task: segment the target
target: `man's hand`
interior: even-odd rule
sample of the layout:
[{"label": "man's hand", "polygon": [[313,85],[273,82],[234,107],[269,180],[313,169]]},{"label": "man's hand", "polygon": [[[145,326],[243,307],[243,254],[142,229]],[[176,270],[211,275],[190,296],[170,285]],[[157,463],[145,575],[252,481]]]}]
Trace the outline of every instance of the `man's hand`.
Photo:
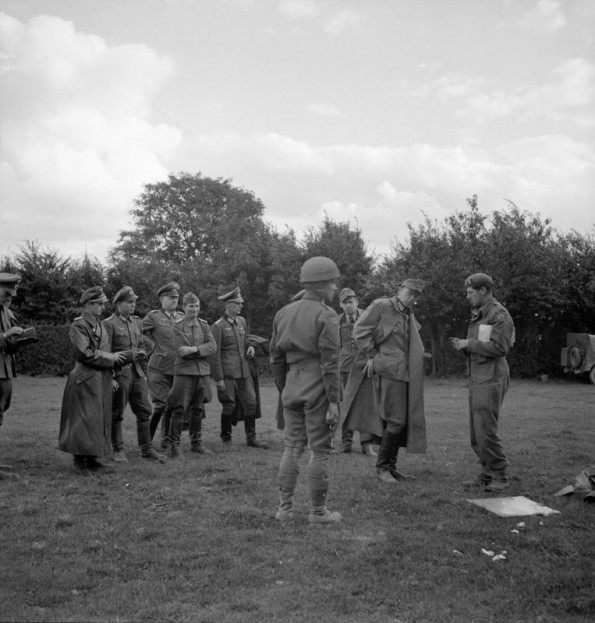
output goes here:
[{"label": "man's hand", "polygon": [[373,372],[373,359],[368,359],[365,365],[364,370],[364,375],[368,377],[371,377]]},{"label": "man's hand", "polygon": [[178,356],[182,358],[187,357],[196,353],[197,352],[197,348],[196,347],[188,346],[180,346],[177,350],[177,352]]},{"label": "man's hand", "polygon": [[147,352],[141,349],[136,349],[138,350],[134,350],[134,360],[137,361],[143,361],[147,359]]},{"label": "man's hand", "polygon": [[466,349],[469,341],[467,339],[451,338],[450,339],[451,345],[454,350],[458,351]]},{"label": "man's hand", "polygon": [[4,333],[5,338],[9,338],[13,336],[19,336],[23,334],[24,333],[24,329],[20,327],[16,326],[13,326],[5,332]]},{"label": "man's hand", "polygon": [[126,362],[127,356],[125,352],[121,351],[116,353],[112,353],[112,355],[113,361],[115,365],[122,364]]},{"label": "man's hand", "polygon": [[117,381],[114,379],[112,379],[112,391],[115,392],[119,389],[119,385]]},{"label": "man's hand", "polygon": [[255,354],[255,350],[253,346],[249,346],[246,352],[247,359],[248,358],[254,358]]},{"label": "man's hand", "polygon": [[339,421],[340,416],[339,407],[339,403],[329,403],[328,409],[326,415],[326,422],[333,431]]}]

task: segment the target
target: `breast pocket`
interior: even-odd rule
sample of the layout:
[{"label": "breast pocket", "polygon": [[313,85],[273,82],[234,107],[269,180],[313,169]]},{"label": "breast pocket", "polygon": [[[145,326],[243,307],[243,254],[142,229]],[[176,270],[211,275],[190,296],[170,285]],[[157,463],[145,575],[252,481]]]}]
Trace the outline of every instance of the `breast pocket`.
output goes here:
[{"label": "breast pocket", "polygon": [[473,380],[477,383],[486,383],[494,380],[496,376],[496,372],[497,368],[495,359],[482,358],[476,362],[472,369],[472,374]]}]

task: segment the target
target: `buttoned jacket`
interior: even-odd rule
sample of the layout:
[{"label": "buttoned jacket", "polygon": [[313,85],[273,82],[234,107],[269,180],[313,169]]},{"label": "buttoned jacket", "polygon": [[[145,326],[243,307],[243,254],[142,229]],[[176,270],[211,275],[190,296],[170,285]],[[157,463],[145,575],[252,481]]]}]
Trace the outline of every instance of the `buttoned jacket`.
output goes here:
[{"label": "buttoned jacket", "polygon": [[12,327],[17,325],[15,317],[12,311],[7,307],[0,305],[0,379],[8,379],[17,377],[14,353],[18,350],[18,345],[16,337],[4,338],[2,333],[6,332]]},{"label": "buttoned jacket", "polygon": [[[207,322],[199,318],[190,321],[184,317],[175,324],[173,330],[173,339],[176,355],[174,367],[174,374],[178,375],[199,376],[208,376],[212,372],[208,360],[216,351],[217,346],[209,326]],[[181,358],[177,353],[178,348],[182,346],[196,347],[197,351]]]},{"label": "buttoned jacket", "polygon": [[102,322],[109,341],[111,352],[117,352],[128,351],[127,362],[123,365],[116,365],[114,377],[129,376],[135,372],[140,378],[145,378],[145,374],[138,356],[138,352],[144,352],[147,359],[153,349],[153,344],[147,335],[143,335],[143,324],[141,319],[137,316],[130,315],[125,319],[116,312]]},{"label": "buttoned jacket", "polygon": [[236,316],[234,321],[225,314],[212,325],[211,329],[217,345],[217,350],[211,359],[212,375],[215,381],[219,381],[225,378],[246,378],[250,376],[250,369],[246,355],[247,347],[246,338],[247,334],[246,321],[242,316]]},{"label": "buttoned jacket", "polygon": [[184,314],[176,310],[170,316],[162,309],[150,311],[144,318],[142,322],[142,329],[144,334],[148,335],[155,347],[149,361],[149,368],[160,372],[164,374],[173,376],[174,372],[174,365],[176,357],[176,351],[173,340],[173,328],[176,322],[184,318]]},{"label": "buttoned jacket", "polygon": [[363,310],[358,308],[355,312],[354,322],[351,322],[345,313],[339,314],[339,320],[340,338],[341,346],[339,362],[341,373],[345,373],[350,371],[356,358],[360,353],[356,343],[353,337],[353,330],[355,322],[363,314]]}]

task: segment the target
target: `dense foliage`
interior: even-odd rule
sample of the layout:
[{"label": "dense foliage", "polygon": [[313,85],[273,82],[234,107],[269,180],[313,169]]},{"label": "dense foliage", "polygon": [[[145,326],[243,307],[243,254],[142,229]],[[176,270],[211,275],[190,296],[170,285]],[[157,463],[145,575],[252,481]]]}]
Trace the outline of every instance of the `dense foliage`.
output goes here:
[{"label": "dense foliage", "polygon": [[[37,242],[27,242],[17,255],[0,262],[0,270],[17,271],[24,277],[14,308],[24,324],[68,325],[78,312],[77,301],[83,288],[102,283],[110,298],[122,285],[132,285],[139,296],[137,312],[141,316],[158,305],[156,288],[171,280],[180,282],[183,292],[194,291],[201,299],[203,317],[212,322],[223,312],[217,296],[239,284],[246,302],[243,310],[251,331],[268,337],[274,313],[299,289],[299,267],[306,258],[323,254],[335,260],[341,272],[340,287],[354,287],[364,307],[378,296],[391,295],[406,276],[422,277],[428,284],[417,311],[426,348],[432,355],[430,370],[435,375],[459,373],[465,368],[462,356],[451,351],[448,337],[465,335],[469,312],[462,285],[466,276],[474,272],[487,272],[496,280],[495,296],[509,309],[516,325],[516,343],[509,357],[513,374],[525,376],[559,372],[559,353],[568,332],[595,332],[595,241],[592,235],[556,232],[550,221],[522,210],[510,202],[507,209],[488,214],[480,212],[476,195],[467,201],[467,206],[438,223],[427,218],[418,226],[409,225],[406,241],[396,241],[390,253],[379,259],[369,253],[360,228],[325,217],[319,228],[311,227],[300,242],[293,231],[278,232],[264,220],[264,205],[252,192],[235,187],[230,181],[181,172],[164,182],[146,185],[131,212],[133,227],[121,233],[105,266],[90,258],[78,263],[54,250],[43,249]],[[49,355],[44,342],[30,348]],[[55,373],[55,364],[48,364],[47,372]],[[40,364],[35,363],[30,371],[38,372]],[[24,361],[35,357],[23,354]]]}]

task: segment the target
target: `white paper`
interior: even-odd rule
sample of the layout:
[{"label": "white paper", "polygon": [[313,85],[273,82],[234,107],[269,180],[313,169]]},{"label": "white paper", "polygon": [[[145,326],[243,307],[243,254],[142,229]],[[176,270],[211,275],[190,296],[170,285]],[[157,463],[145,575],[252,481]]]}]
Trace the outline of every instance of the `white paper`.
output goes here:
[{"label": "white paper", "polygon": [[481,342],[489,342],[492,330],[492,325],[480,324],[478,332],[478,340]]},{"label": "white paper", "polygon": [[550,508],[539,504],[523,496],[515,496],[517,497],[474,499],[469,499],[467,501],[498,515],[503,517],[537,515],[545,516],[553,514],[559,514],[559,511]]}]

